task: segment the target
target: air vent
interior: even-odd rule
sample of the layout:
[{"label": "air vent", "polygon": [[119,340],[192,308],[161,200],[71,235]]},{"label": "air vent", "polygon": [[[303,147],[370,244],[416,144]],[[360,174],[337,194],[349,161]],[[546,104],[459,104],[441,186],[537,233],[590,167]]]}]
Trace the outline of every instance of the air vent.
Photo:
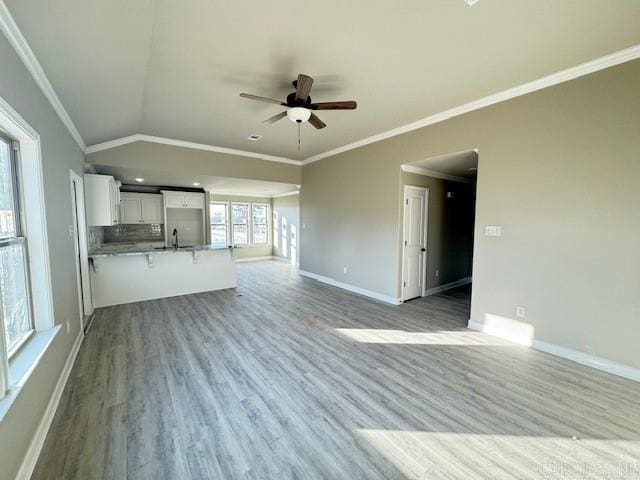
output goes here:
[{"label": "air vent", "polygon": [[250,136],[249,134],[248,140],[253,141],[259,141],[262,137],[262,135],[256,134],[251,134]]}]

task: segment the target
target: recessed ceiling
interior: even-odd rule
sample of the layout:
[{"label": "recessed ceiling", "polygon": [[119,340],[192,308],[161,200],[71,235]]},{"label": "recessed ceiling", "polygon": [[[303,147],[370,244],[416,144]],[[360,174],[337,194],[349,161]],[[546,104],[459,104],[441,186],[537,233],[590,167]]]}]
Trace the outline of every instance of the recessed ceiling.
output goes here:
[{"label": "recessed ceiling", "polygon": [[[308,2],[204,2],[157,0],[75,0],[44,2],[40,0],[4,0],[87,145],[140,133],[297,159],[307,158],[639,43],[640,0],[564,0],[483,0],[470,7],[463,0],[409,0],[402,2],[373,2],[369,0]],[[270,126],[260,123],[281,110],[280,106],[248,101],[239,97],[240,91],[282,99],[292,90],[290,83],[301,71],[316,78],[311,94],[315,101],[357,99],[356,111],[327,111],[318,114],[328,126],[319,132],[306,123],[302,129],[302,147],[298,151],[296,124],[283,120]],[[246,138],[253,133],[263,135],[259,143]]]},{"label": "recessed ceiling", "polygon": [[[269,197],[298,191],[297,185],[283,183],[234,178],[199,175],[185,173],[158,171],[148,171],[132,168],[126,168],[101,165],[94,165],[96,172],[113,176],[124,184],[149,186],[194,187],[194,183],[199,183],[198,187],[216,194],[258,196]],[[142,178],[143,182],[136,181],[137,178]]]},{"label": "recessed ceiling", "polygon": [[478,153],[474,150],[469,150],[432,157],[427,159],[409,163],[408,165],[425,169],[429,171],[451,176],[472,179],[477,178],[478,162]]}]

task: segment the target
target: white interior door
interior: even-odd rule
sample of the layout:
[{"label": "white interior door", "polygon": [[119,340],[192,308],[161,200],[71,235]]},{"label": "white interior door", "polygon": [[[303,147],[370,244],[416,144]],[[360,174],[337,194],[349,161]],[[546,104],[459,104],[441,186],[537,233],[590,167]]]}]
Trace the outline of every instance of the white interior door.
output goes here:
[{"label": "white interior door", "polygon": [[402,296],[403,300],[407,300],[424,295],[425,286],[426,254],[426,228],[428,196],[428,190],[420,187],[405,186],[404,197],[404,226],[403,243]]}]

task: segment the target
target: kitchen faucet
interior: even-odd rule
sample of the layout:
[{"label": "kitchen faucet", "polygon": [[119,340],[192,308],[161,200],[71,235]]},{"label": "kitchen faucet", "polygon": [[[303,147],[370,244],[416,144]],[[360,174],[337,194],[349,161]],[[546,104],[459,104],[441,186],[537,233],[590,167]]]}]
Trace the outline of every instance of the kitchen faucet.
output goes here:
[{"label": "kitchen faucet", "polygon": [[175,240],[172,246],[177,250],[179,248],[178,239],[178,232],[177,228],[174,228],[172,235],[173,236],[175,237]]}]

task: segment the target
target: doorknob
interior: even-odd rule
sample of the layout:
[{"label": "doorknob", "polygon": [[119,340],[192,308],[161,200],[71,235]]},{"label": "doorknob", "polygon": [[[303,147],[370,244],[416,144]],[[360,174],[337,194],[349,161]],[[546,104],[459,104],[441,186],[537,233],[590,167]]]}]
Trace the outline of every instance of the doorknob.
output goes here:
[{"label": "doorknob", "polygon": [[421,248],[421,252],[426,252],[426,248]]}]

